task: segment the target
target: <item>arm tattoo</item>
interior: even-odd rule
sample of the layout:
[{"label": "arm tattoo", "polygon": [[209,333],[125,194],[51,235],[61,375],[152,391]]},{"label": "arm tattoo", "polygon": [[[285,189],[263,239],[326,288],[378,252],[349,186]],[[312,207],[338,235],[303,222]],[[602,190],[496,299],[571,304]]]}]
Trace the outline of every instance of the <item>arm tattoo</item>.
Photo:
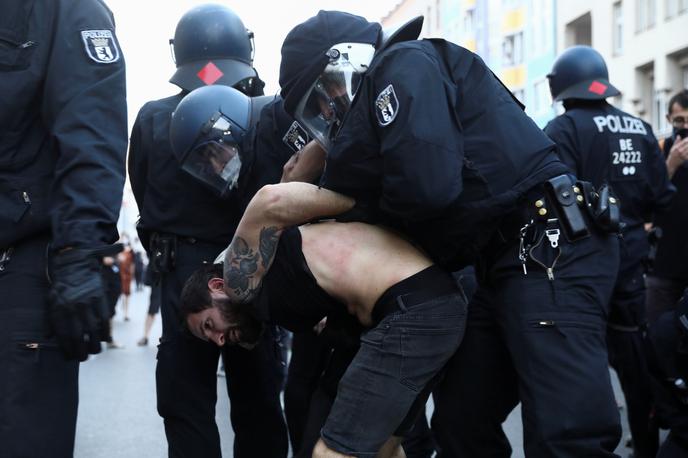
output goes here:
[{"label": "arm tattoo", "polygon": [[[224,276],[226,284],[235,294],[234,299],[243,302],[249,302],[254,299],[261,287],[262,279],[274,257],[279,239],[279,231],[277,227],[263,227],[260,232],[258,252],[254,251],[242,237],[235,236],[226,254],[224,265]],[[259,261],[262,268],[259,272]]]},{"label": "arm tattoo", "polygon": [[271,227],[265,227],[261,229],[259,247],[263,268],[267,270],[272,261],[275,254],[279,238],[278,228],[273,226]]}]

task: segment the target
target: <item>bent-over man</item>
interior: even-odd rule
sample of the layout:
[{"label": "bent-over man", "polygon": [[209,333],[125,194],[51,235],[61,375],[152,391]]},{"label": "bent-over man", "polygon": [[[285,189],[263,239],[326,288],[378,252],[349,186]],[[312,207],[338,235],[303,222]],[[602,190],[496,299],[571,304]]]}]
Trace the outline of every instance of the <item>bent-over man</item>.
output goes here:
[{"label": "bent-over man", "polygon": [[325,222],[295,226],[315,218],[340,214],[351,209],[355,202],[348,197],[305,183],[283,183],[263,187],[251,201],[225,254],[223,269],[216,265],[196,272],[187,283],[182,294],[182,314],[189,329],[195,336],[223,345],[228,342],[250,345],[259,338],[263,324],[269,320],[293,331],[310,329],[324,317],[331,319],[349,313],[369,329],[361,336],[361,348],[339,384],[337,397],[312,456],[404,457],[399,438],[407,434],[417,415],[422,411],[434,381],[461,341],[465,325],[466,307],[461,290],[450,275],[432,263],[429,258],[401,237],[384,228],[358,223]]}]

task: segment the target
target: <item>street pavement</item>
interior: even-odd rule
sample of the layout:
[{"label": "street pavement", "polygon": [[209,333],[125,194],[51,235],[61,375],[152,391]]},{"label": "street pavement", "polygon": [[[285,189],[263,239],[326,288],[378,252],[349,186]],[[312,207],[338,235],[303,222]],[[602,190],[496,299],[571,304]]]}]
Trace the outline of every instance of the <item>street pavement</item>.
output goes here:
[{"label": "street pavement", "polygon": [[[113,333],[115,341],[125,347],[120,349],[104,349],[102,353],[91,357],[80,369],[80,401],[76,439],[75,458],[166,458],[167,452],[163,423],[156,410],[155,385],[155,367],[156,345],[161,333],[161,323],[158,315],[147,347],[140,347],[135,344],[143,332],[143,325],[148,307],[149,287],[140,292],[134,292],[132,287],[129,309],[130,321],[124,322],[120,303],[114,321]],[[232,458],[233,433],[229,421],[229,407],[224,380],[219,379],[216,418],[221,435],[223,457]],[[524,458],[522,447],[520,409],[516,408],[508,418],[504,426],[512,445],[514,458]],[[622,446],[629,434],[625,418],[626,410],[622,406],[621,414],[624,425],[623,440],[616,452],[623,458],[630,457],[630,450]],[[618,403],[623,404],[623,399],[616,380],[613,376]],[[430,404],[428,411],[433,410]]]}]

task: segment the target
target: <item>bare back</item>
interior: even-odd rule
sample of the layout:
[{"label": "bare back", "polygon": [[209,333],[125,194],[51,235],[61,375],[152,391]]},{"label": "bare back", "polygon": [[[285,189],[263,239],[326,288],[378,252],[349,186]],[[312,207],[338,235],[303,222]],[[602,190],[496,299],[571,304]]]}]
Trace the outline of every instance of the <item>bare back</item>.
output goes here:
[{"label": "bare back", "polygon": [[355,314],[364,325],[371,325],[371,311],[379,297],[390,287],[432,265],[431,260],[407,241],[391,231],[380,227],[359,223],[325,222],[300,226],[303,254],[319,286],[330,295],[346,304],[350,313]]}]

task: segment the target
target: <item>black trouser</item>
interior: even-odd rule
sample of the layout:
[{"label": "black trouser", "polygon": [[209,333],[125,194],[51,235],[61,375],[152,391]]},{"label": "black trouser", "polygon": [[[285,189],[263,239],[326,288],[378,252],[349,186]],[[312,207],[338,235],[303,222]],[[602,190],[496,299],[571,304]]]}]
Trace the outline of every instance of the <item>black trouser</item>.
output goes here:
[{"label": "black trouser", "polygon": [[654,402],[656,419],[662,429],[670,430],[669,434],[660,448],[656,458],[683,458],[688,456],[688,397],[685,389],[681,389],[676,383],[677,379],[688,380],[686,376],[688,372],[686,353],[686,335],[683,327],[678,320],[677,312],[672,311],[666,311],[658,317],[647,333],[647,360],[651,375],[650,380]]},{"label": "black trouser", "polygon": [[46,299],[48,288],[45,259],[48,236],[43,236],[24,241],[14,246],[9,260],[0,271],[0,457],[5,458],[25,458],[44,457],[67,458],[73,455],[78,399],[78,362],[64,359],[54,340],[46,338]]},{"label": "black trouser", "polygon": [[653,458],[657,455],[659,437],[657,426],[650,420],[653,406],[646,355],[644,329],[645,331],[645,295],[643,273],[643,267],[638,259],[625,269],[620,271],[611,301],[607,341],[610,364],[616,372],[625,398],[634,451],[634,458]]},{"label": "black trouser", "polygon": [[463,342],[450,362],[444,379],[434,393],[435,408],[432,423],[441,458],[510,457],[511,448],[501,426],[513,408],[521,401],[525,452],[527,457],[611,457],[621,435],[620,421],[610,381],[605,340],[608,307],[618,268],[618,244],[616,238],[596,234],[574,243],[567,242],[562,234],[557,248],[553,248],[540,229],[532,252],[539,261],[549,267],[555,261],[552,281],[544,269],[530,258],[525,276],[518,258],[518,241],[507,245],[493,260],[482,259],[478,271],[479,288],[469,306],[468,325]]},{"label": "black trouser", "polygon": [[[160,280],[163,328],[163,335],[159,347],[156,374],[158,412],[163,416],[170,457],[221,457],[219,433],[215,421],[215,408],[217,397],[216,374],[220,349],[211,343],[203,341],[182,330],[179,315],[179,298],[184,282],[204,261],[211,262],[224,247],[212,244],[195,243],[190,244],[180,239],[177,244],[174,270],[162,274]],[[288,451],[288,440],[279,397],[281,384],[281,363],[273,332],[267,331],[259,345],[251,352],[236,346],[225,346],[222,351],[226,373],[227,388],[231,405],[231,420],[235,435],[234,458],[285,458]]]},{"label": "black trouser", "polygon": [[284,407],[291,443],[292,450],[295,456],[300,452],[303,442],[304,430],[306,426],[312,396],[329,359],[331,348],[327,343],[314,332],[294,332],[292,342],[292,355],[289,363],[287,379],[284,395]]},{"label": "black trouser", "polygon": [[683,295],[686,288],[688,288],[688,279],[673,279],[661,277],[653,275],[648,275],[645,280],[647,289],[646,298],[647,322],[651,326],[662,313],[669,310],[674,310],[678,301]]}]

